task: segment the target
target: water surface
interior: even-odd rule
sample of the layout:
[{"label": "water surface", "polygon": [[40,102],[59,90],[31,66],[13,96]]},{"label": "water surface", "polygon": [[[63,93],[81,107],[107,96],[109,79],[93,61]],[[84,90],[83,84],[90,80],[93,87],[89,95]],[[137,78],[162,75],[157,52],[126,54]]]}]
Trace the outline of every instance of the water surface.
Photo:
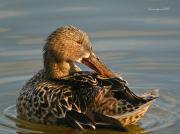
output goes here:
[{"label": "water surface", "polygon": [[[171,133],[178,134],[180,130],[180,76],[180,15],[180,2],[177,0],[127,0],[95,1],[97,0],[86,1],[76,0],[78,1],[44,0],[33,0],[29,1],[15,0],[7,0],[0,3],[0,92],[0,133],[4,134],[25,133],[80,133],[72,129],[61,126],[47,126],[18,120],[16,117],[15,105],[18,92],[28,79],[39,70],[42,68],[42,48],[46,38],[53,30],[60,26],[70,24],[75,25],[80,27],[88,33],[92,42],[94,50],[114,71],[123,73],[123,77],[128,81],[130,87],[137,93],[142,93],[150,89],[160,89],[160,96],[142,120],[137,125],[129,126],[130,133],[151,133],[155,134],[166,133]],[[115,134],[120,132],[111,130],[97,129],[96,133],[107,133]],[[89,129],[86,133],[95,133],[95,132]],[[83,65],[82,69],[87,69]]]}]

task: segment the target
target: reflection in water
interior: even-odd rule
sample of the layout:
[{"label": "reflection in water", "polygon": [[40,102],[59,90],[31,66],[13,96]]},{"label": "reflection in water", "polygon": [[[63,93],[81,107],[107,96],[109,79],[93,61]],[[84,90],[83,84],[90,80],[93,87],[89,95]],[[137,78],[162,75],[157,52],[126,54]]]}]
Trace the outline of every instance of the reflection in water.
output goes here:
[{"label": "reflection in water", "polygon": [[[153,106],[150,110],[140,122],[139,124],[133,125],[128,126],[129,132],[125,134],[136,134],[143,133],[148,134],[148,132],[152,132],[156,131],[173,126],[176,122],[178,117],[179,117],[178,113],[180,112],[180,102],[172,97],[166,94],[162,94],[161,97],[161,102],[160,102]],[[43,133],[47,134],[50,132],[54,134],[64,133],[69,134],[76,134],[81,133],[88,134],[92,133],[101,134],[105,133],[108,134],[116,134],[120,133],[119,131],[115,131],[110,129],[100,128],[99,127],[96,131],[87,129],[85,132],[81,132],[77,130],[71,129],[73,128],[68,128],[64,126],[56,126],[39,124],[26,121],[16,118],[16,109],[15,105],[9,107],[4,110],[4,114],[6,118],[6,123],[3,123],[3,119],[1,122],[0,126],[6,128],[4,129],[5,131],[7,127],[10,132],[11,130],[15,131],[20,134],[29,133]]]},{"label": "reflection in water", "polygon": [[[26,121],[16,118],[16,107],[13,105],[4,110],[4,115],[8,118],[9,122],[11,122],[10,124],[6,123],[3,124],[1,120],[0,122],[1,122],[0,126],[2,126],[6,129],[7,127],[9,131],[11,130],[15,131],[20,134],[31,133],[37,133],[42,134],[40,133],[46,134],[50,133],[57,134],[61,133],[66,134],[90,134],[94,133],[99,134],[105,134],[103,133],[110,134],[117,134],[122,133],[122,132],[111,130],[113,129],[98,128],[96,131],[88,129],[87,128],[85,132],[80,131],[70,128],[66,127],[61,125],[61,126],[46,125],[35,123],[30,122]],[[129,132],[125,134],[136,134],[143,133],[147,134],[149,133],[144,130],[146,129],[144,129],[138,125],[130,125],[129,127],[128,125]],[[13,120],[14,124],[12,124],[12,122]]]}]

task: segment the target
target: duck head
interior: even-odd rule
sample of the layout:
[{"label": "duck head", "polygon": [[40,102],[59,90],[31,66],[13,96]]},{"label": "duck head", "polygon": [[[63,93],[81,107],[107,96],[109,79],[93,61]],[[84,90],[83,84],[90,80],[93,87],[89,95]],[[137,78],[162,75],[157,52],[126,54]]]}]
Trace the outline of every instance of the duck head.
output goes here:
[{"label": "duck head", "polygon": [[44,47],[44,67],[46,74],[50,77],[54,79],[58,79],[67,76],[72,73],[75,72],[80,71],[80,68],[76,66],[75,62],[84,64],[95,71],[100,74],[104,77],[115,77],[115,74],[97,57],[94,53],[91,46],[91,42],[90,42],[88,37],[87,34],[78,28],[73,26],[65,26],[57,29],[48,37],[46,43]]}]

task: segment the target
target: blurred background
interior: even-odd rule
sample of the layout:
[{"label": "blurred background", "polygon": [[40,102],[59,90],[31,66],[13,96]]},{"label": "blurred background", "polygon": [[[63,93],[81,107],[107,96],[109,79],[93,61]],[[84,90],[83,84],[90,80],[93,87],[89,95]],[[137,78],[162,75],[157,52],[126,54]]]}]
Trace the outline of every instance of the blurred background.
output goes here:
[{"label": "blurred background", "polygon": [[[79,27],[83,30],[87,32],[90,37],[94,50],[112,70],[123,73],[123,77],[128,81],[130,87],[137,93],[142,93],[150,89],[160,89],[160,97],[155,103],[139,124],[130,127],[130,133],[146,133],[151,132],[156,134],[165,133],[171,133],[178,134],[180,129],[180,52],[180,1],[176,0],[105,0],[101,1],[95,0],[88,1],[78,0],[37,0],[31,0],[27,1],[23,0],[0,0],[0,90],[0,133],[62,133],[60,132],[76,133],[76,131],[62,127],[49,127],[41,125],[18,121],[15,108],[16,100],[19,91],[28,79],[42,68],[42,48],[48,35],[58,27],[66,25],[74,25]],[[100,129],[95,133],[119,133],[115,131]],[[83,65],[82,69],[87,69]],[[92,133],[90,129],[87,133]]]}]

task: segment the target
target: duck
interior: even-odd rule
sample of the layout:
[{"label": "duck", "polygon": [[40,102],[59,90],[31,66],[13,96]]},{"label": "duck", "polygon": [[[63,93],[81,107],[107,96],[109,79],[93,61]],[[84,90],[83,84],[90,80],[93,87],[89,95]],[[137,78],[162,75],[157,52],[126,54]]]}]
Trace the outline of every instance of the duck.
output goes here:
[{"label": "duck", "polygon": [[[111,70],[93,51],[91,42],[86,32],[75,26],[70,25],[66,26],[62,26],[53,31],[47,38],[43,50],[43,61],[44,65],[42,69],[29,79],[19,92],[16,104],[17,114],[18,118],[29,121],[40,123],[47,125],[65,125],[74,129],[85,130],[85,128],[90,128],[95,130],[98,127],[106,126],[121,131],[129,131],[126,127],[127,125],[137,123],[157,97],[157,92],[155,91],[148,92],[139,96],[132,92],[127,83],[121,76]],[[94,71],[82,71],[78,65],[79,64],[83,64]]]}]

